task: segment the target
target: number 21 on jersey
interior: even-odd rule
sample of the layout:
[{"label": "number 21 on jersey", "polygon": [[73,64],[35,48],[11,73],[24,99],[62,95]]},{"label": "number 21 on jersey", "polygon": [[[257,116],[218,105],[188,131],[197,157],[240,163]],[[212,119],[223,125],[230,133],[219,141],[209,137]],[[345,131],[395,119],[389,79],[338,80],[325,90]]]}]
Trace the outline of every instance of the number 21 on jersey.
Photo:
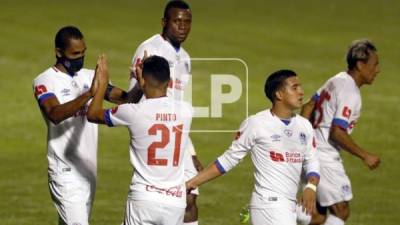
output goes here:
[{"label": "number 21 on jersey", "polygon": [[[149,128],[148,133],[150,135],[157,135],[158,132],[161,132],[161,141],[156,141],[150,144],[148,148],[148,156],[147,163],[148,165],[167,166],[169,160],[164,158],[156,158],[156,151],[159,150],[161,151],[166,149],[164,148],[169,144],[170,140],[171,131],[166,125],[162,124],[155,124]],[[175,136],[174,151],[173,150],[172,164],[175,168],[179,163],[180,154],[180,150],[182,134],[183,126],[182,124],[172,127],[172,132]]]}]

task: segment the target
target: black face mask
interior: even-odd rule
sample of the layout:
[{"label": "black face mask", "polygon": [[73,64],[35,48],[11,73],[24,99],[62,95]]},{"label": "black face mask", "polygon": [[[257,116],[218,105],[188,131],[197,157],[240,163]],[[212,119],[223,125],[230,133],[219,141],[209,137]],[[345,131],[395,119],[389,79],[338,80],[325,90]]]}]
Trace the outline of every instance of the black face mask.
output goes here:
[{"label": "black face mask", "polygon": [[65,68],[67,70],[68,74],[72,76],[77,72],[83,68],[84,60],[84,56],[74,59],[70,59],[65,56],[61,56],[63,57],[57,57],[57,63],[61,63]]}]

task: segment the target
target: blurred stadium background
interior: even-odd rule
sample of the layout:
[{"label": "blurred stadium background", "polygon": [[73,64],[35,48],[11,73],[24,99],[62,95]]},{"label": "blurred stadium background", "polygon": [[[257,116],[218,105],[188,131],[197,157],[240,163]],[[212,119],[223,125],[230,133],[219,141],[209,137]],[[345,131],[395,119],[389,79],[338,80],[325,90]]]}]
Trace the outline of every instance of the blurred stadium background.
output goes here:
[{"label": "blurred stadium background", "polygon": [[[307,98],[329,77],[345,68],[344,56],[347,46],[352,40],[365,37],[373,40],[378,48],[382,70],[373,85],[362,88],[363,102],[362,115],[353,137],[364,147],[381,155],[382,163],[378,170],[370,172],[362,162],[346,153],[343,154],[348,174],[352,181],[354,198],[351,204],[352,212],[347,225],[383,225],[400,224],[399,210],[400,190],[398,154],[400,130],[400,98],[397,86],[400,79],[398,73],[400,62],[400,2],[393,0],[320,1],[316,0],[296,1],[267,1],[205,0],[201,1],[190,1],[193,13],[192,31],[184,47],[192,57],[235,57],[245,61],[249,69],[249,110],[251,114],[270,106],[263,93],[263,84],[266,76],[277,69],[288,68],[295,70],[301,78]],[[62,25],[77,25],[84,34],[88,48],[85,60],[85,67],[94,68],[97,55],[104,52],[109,56],[110,72],[114,84],[124,88],[128,86],[128,68],[133,54],[139,43],[161,30],[160,21],[166,1],[78,0],[63,1],[45,0],[0,0],[0,77],[1,99],[0,180],[0,225],[56,224],[57,217],[47,187],[46,128],[32,93],[32,81],[36,76],[54,63],[54,35]],[[131,175],[128,151],[128,132],[122,128],[109,129],[104,127],[100,128],[98,166],[98,187],[92,215],[92,225],[119,224],[123,219],[126,196]],[[239,210],[248,203],[252,187],[252,167],[248,157],[238,167],[222,178],[202,186],[199,201],[201,225],[228,225],[239,224]],[[227,148],[233,137],[234,133],[194,133],[192,137],[200,158],[206,166]],[[235,109],[223,108],[230,126],[238,127],[244,116],[233,113]],[[194,92],[194,101],[203,101],[203,92],[210,90],[205,80]],[[198,71],[225,71],[223,66],[214,65],[207,70],[200,67],[193,67],[193,75]]]}]

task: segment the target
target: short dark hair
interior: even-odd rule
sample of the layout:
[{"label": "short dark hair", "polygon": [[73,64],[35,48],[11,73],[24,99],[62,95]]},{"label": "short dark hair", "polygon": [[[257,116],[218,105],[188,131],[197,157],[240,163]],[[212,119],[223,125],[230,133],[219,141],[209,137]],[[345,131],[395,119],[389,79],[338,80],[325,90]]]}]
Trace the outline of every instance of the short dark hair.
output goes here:
[{"label": "short dark hair", "polygon": [[61,50],[65,50],[69,45],[69,40],[72,39],[79,39],[79,40],[83,39],[83,35],[80,30],[76,27],[72,26],[64,26],[66,27],[62,27],[57,33],[55,37],[55,46],[56,48],[60,48]]},{"label": "short dark hair", "polygon": [[147,58],[143,61],[143,66],[142,75],[145,79],[149,77],[150,77],[155,81],[157,81],[157,83],[165,83],[169,81],[170,79],[170,73],[169,64],[167,60],[160,56],[154,55]]},{"label": "short dark hair", "polygon": [[268,76],[268,77],[265,83],[264,90],[266,96],[272,103],[275,101],[276,97],[276,92],[284,86],[285,82],[286,79],[290,77],[297,76],[297,75],[294,71],[285,69],[284,70],[280,70],[275,72]]},{"label": "short dark hair", "polygon": [[356,66],[358,61],[362,61],[362,62],[366,63],[369,59],[371,52],[376,52],[377,50],[373,43],[370,41],[366,39],[362,39],[360,40],[356,40],[352,42],[348,50],[346,57],[347,64],[349,70],[354,69]]},{"label": "short dark hair", "polygon": [[185,2],[181,0],[173,0],[168,2],[164,10],[164,19],[168,19],[169,18],[169,14],[168,14],[170,9],[174,8],[185,9],[189,9],[190,11],[190,6]]}]

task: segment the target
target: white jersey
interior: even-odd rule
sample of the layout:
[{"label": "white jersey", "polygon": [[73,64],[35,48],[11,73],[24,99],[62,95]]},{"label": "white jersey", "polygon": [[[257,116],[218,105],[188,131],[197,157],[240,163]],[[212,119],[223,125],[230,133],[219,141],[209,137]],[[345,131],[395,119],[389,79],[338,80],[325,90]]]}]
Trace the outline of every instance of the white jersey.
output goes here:
[{"label": "white jersey", "polygon": [[[237,135],[236,139],[225,153],[219,157],[215,163],[218,169],[223,173],[231,169],[239,163],[249,151],[251,153],[251,157],[254,167],[255,188],[253,193],[265,197],[271,196],[282,197],[291,201],[295,201],[302,170],[303,167],[306,172],[307,176],[314,175],[319,176],[319,164],[317,159],[312,126],[306,119],[298,115],[294,116],[287,125],[268,110],[264,110],[250,117],[243,122]],[[253,197],[251,205],[257,205],[262,207],[263,202],[255,202]]]},{"label": "white jersey", "polygon": [[143,100],[138,104],[124,104],[112,109],[105,111],[105,120],[108,126],[127,126],[130,132],[130,159],[135,171],[131,183],[129,197],[132,200],[142,200],[159,202],[163,204],[168,204],[173,206],[185,208],[186,204],[186,194],[184,180],[184,154],[186,154],[185,147],[188,141],[188,135],[190,128],[193,111],[192,107],[188,104],[182,101],[177,101],[169,97],[162,97]]},{"label": "white jersey", "polygon": [[[173,46],[159,34],[156,34],[142,43],[138,48],[132,60],[132,66],[136,65],[142,59],[144,55],[145,50],[149,56],[154,55],[160,56],[165,58],[168,62],[170,67],[170,72],[171,80],[168,87],[167,95],[172,97],[177,100],[184,100],[184,89],[188,84],[190,79],[190,75],[191,65],[190,58],[187,52],[181,47],[177,49]],[[130,90],[136,85],[137,81],[135,77],[131,77],[130,81],[129,90]]]},{"label": "white jersey", "polygon": [[[91,180],[96,178],[97,158],[97,145],[98,129],[96,124],[88,122],[86,115],[89,102],[84,106],[73,116],[63,121],[56,125],[43,115],[45,121],[48,127],[47,144],[48,151],[47,156],[49,165],[48,170],[50,180],[62,177],[68,179],[69,175],[73,178],[80,177],[86,179],[90,178]],[[33,83],[36,98],[40,106],[50,97],[55,96],[61,104],[74,100],[89,90],[94,76],[94,70],[82,69],[73,76],[67,74],[60,71],[55,67],[51,67],[37,77]]]},{"label": "white jersey", "polygon": [[349,134],[351,133],[360,115],[361,109],[361,98],[360,91],[353,78],[347,72],[341,72],[328,80],[317,92],[313,97],[313,99],[316,103],[314,114],[315,117],[313,126],[315,131],[320,160],[323,162],[341,162],[340,153],[339,155],[340,147],[329,138],[330,132],[332,125],[338,125]]}]

